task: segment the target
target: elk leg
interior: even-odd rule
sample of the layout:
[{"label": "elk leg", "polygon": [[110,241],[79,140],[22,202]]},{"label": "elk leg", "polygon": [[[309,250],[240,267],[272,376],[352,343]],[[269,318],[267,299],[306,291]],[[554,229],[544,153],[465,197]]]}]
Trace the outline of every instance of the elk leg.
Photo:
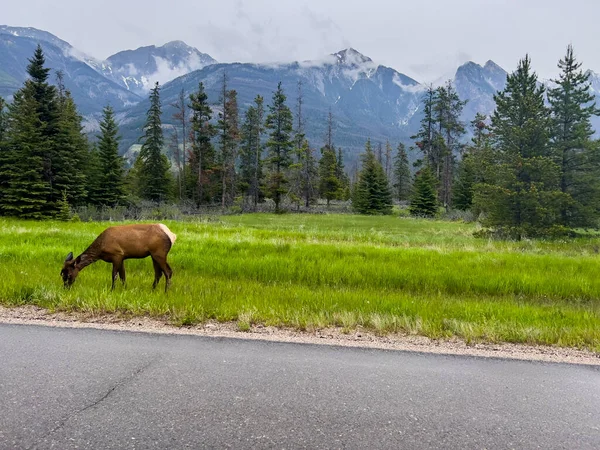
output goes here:
[{"label": "elk leg", "polygon": [[117,262],[113,262],[112,275],[112,285],[111,290],[114,290],[115,286],[115,282],[117,278],[119,270],[120,264]]},{"label": "elk leg", "polygon": [[[170,285],[170,281],[172,274],[172,270],[168,264],[166,258],[158,256],[153,256],[153,260],[155,263],[155,272],[157,264],[160,269],[161,273],[164,273],[166,281],[165,288],[166,293]],[[156,280],[155,284],[158,282]]]},{"label": "elk leg", "polygon": [[124,262],[122,262],[119,269],[119,276],[121,280],[123,285],[125,285],[126,280],[126,276],[125,271]]},{"label": "elk leg", "polygon": [[155,289],[161,277],[163,272],[159,263],[152,257],[153,264],[155,273],[155,277],[152,289]]}]

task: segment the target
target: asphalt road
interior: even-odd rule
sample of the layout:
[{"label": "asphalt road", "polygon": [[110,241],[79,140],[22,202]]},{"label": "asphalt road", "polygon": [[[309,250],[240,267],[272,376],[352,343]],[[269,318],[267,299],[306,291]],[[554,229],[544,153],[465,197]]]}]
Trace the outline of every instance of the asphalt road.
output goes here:
[{"label": "asphalt road", "polygon": [[339,448],[450,449],[535,448],[600,449],[600,370],[596,367],[372,350],[227,339],[28,326],[0,325],[0,448],[88,448],[92,449],[115,448]]}]

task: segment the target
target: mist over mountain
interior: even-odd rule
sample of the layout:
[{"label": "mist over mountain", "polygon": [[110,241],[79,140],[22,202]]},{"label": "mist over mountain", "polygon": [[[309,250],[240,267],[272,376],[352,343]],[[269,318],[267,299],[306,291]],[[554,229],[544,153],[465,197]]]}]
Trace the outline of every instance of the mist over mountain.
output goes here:
[{"label": "mist over mountain", "polygon": [[[71,92],[91,131],[97,127],[97,118],[105,105],[111,104],[119,117],[123,153],[141,136],[148,104],[147,93],[157,80],[161,85],[161,99],[163,106],[163,123],[166,131],[174,126],[172,104],[183,88],[186,96],[197,90],[199,82],[203,82],[217,117],[222,78],[226,75],[228,88],[237,90],[241,117],[257,95],[261,95],[268,106],[280,80],[287,97],[288,106],[295,112],[299,83],[302,91],[305,131],[312,146],[319,148],[324,144],[327,116],[330,110],[333,114],[335,143],[343,148],[347,162],[354,164],[368,137],[375,146],[388,140],[394,145],[401,141],[410,144],[410,136],[416,132],[422,117],[421,102],[426,86],[396,70],[379,64],[351,47],[316,60],[275,64],[235,63],[218,63],[210,56],[180,41],[173,41],[161,46],[152,45],[119,52],[101,61],[79,51],[66,42],[48,32],[31,28],[0,26],[0,95],[9,99],[25,80],[28,61],[38,43],[42,45],[49,68],[63,71],[65,85]],[[507,72],[491,60],[482,65],[470,62],[461,65],[451,79],[461,99],[467,100],[462,119],[468,125],[478,111],[489,116],[495,108],[494,94],[505,87]],[[590,71],[591,90],[600,99],[600,75]],[[594,118],[593,124],[600,129],[600,119]]]}]

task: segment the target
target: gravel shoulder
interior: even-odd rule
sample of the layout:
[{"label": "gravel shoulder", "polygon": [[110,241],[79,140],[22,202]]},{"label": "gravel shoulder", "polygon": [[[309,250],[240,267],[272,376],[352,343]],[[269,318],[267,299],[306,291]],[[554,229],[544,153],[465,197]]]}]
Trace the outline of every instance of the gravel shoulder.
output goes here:
[{"label": "gravel shoulder", "polygon": [[145,317],[122,317],[118,315],[93,315],[82,313],[51,312],[41,308],[30,306],[9,308],[0,306],[0,323],[70,328],[87,328],[133,332],[205,336],[281,342],[369,348],[440,354],[512,359],[575,364],[600,365],[600,354],[584,350],[544,346],[533,346],[517,344],[467,343],[459,339],[435,340],[421,336],[405,335],[391,335],[381,336],[362,330],[356,330],[346,334],[337,328],[320,329],[311,332],[254,325],[247,331],[238,330],[236,323],[227,323],[211,322],[189,327],[178,327],[161,320]]}]

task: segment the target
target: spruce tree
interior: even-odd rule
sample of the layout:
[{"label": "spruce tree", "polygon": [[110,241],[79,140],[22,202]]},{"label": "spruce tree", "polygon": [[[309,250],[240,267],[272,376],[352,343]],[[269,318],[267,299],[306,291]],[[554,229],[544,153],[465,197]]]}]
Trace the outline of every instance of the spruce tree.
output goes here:
[{"label": "spruce tree", "polygon": [[569,44],[565,57],[559,61],[558,67],[562,70],[558,80],[553,80],[557,87],[547,90],[551,113],[551,143],[554,157],[560,168],[560,190],[571,197],[572,201],[563,203],[560,212],[560,223],[567,227],[590,226],[596,227],[600,210],[600,175],[598,164],[598,144],[592,139],[593,131],[590,118],[600,113],[594,101],[594,96],[590,91],[589,73],[584,73],[581,68],[582,64],[576,61],[573,47]]},{"label": "spruce tree", "polygon": [[365,147],[365,153],[361,155],[362,165],[355,188],[353,193],[352,202],[353,209],[360,214],[391,214],[392,210],[392,196],[389,188],[389,184],[382,166],[378,161],[372,149],[370,140],[368,140]]},{"label": "spruce tree", "polygon": [[409,199],[411,184],[411,176],[408,158],[404,143],[400,143],[397,148],[397,153],[393,165],[393,174],[394,182],[393,186],[395,198],[399,201],[405,201]]},{"label": "spruce tree", "polygon": [[412,216],[432,218],[437,214],[437,205],[436,180],[429,166],[425,166],[416,174],[413,188],[413,192],[409,207],[409,211]]},{"label": "spruce tree", "polygon": [[106,105],[103,110],[97,147],[100,173],[99,180],[99,191],[96,197],[96,201],[100,204],[108,206],[114,206],[123,202],[125,196],[124,189],[124,160],[119,154],[119,142],[120,138],[112,107]]},{"label": "spruce tree", "polygon": [[147,113],[147,117],[144,129],[145,133],[143,138],[143,142],[139,157],[141,164],[141,181],[140,192],[142,198],[156,202],[164,201],[168,198],[170,191],[169,163],[165,155],[162,154],[163,143],[164,141],[161,120],[161,112],[160,89],[158,81],[150,93],[150,107]]},{"label": "spruce tree", "polygon": [[272,105],[269,105],[269,114],[266,120],[266,128],[272,131],[266,144],[269,152],[267,161],[269,168],[269,172],[267,186],[267,195],[274,200],[276,212],[280,212],[280,206],[283,195],[287,192],[287,186],[289,182],[286,172],[292,162],[291,158],[291,154],[294,144],[291,136],[293,129],[293,116],[289,108],[286,104],[286,97],[282,88],[282,83],[279,82],[277,90],[273,93]]},{"label": "spruce tree", "polygon": [[235,163],[237,158],[239,139],[239,117],[237,101],[237,92],[234,90],[227,90],[226,77],[224,72],[222,99],[222,112],[219,113],[218,128],[219,129],[220,151],[218,157],[219,162],[221,205],[223,208],[231,204],[235,196]]},{"label": "spruce tree", "polygon": [[321,149],[321,157],[319,161],[319,194],[321,198],[327,200],[327,206],[329,206],[331,200],[339,199],[342,195],[342,186],[338,174],[338,163],[335,148],[331,148],[327,145]]},{"label": "spruce tree", "polygon": [[8,180],[6,175],[2,175],[6,169],[8,172],[10,161],[6,140],[8,124],[6,110],[6,101],[0,96],[0,215],[1,213],[2,198],[4,192],[8,185]]},{"label": "spruce tree", "polygon": [[52,196],[57,205],[57,212],[65,207],[60,205],[64,202],[65,195],[69,206],[79,206],[85,204],[87,197],[87,188],[86,169],[88,150],[88,143],[87,138],[83,131],[82,118],[79,113],[69,91],[62,89],[62,80],[59,78],[58,109],[58,119],[56,132],[52,140],[53,151],[51,172],[52,186]]},{"label": "spruce tree", "polygon": [[477,185],[474,202],[485,214],[484,224],[506,235],[520,239],[525,236],[545,235],[559,221],[561,205],[568,200],[560,190],[560,168],[552,159],[549,137],[549,120],[548,111],[544,103],[544,87],[537,84],[537,76],[531,69],[530,59],[527,55],[519,64],[516,72],[507,76],[506,88],[495,96],[497,106],[492,118],[492,131],[494,136],[496,165],[493,179]]},{"label": "spruce tree", "polygon": [[51,217],[55,211],[49,208],[47,201],[51,192],[51,185],[45,174],[45,157],[48,150],[47,141],[42,134],[43,126],[38,109],[33,83],[27,81],[24,87],[15,93],[7,115],[9,124],[6,135],[4,158],[0,167],[0,178],[4,184],[0,207],[3,215],[15,216],[28,219],[42,219]]},{"label": "spruce tree", "polygon": [[259,202],[265,196],[260,187],[263,185],[263,165],[262,156],[263,148],[262,144],[263,126],[263,117],[264,113],[263,98],[260,96],[256,96],[254,105],[251,105],[246,112],[244,122],[241,129],[240,168],[240,188],[247,196],[251,198],[255,211]]},{"label": "spruce tree", "polygon": [[340,183],[340,199],[345,200],[350,199],[350,180],[345,170],[343,152],[340,146],[338,149],[336,175]]},{"label": "spruce tree", "polygon": [[191,125],[191,136],[190,173],[191,179],[189,184],[191,185],[192,196],[195,200],[198,208],[201,204],[210,202],[214,200],[215,188],[215,152],[211,140],[216,135],[216,131],[214,127],[211,123],[212,111],[208,103],[208,97],[205,91],[203,83],[200,82],[197,92],[191,94],[189,107],[192,112]]},{"label": "spruce tree", "polygon": [[473,131],[473,137],[470,145],[465,148],[462,159],[458,166],[458,171],[456,183],[453,195],[453,206],[457,209],[465,211],[472,209],[473,203],[473,198],[476,184],[488,182],[493,176],[494,167],[493,150],[491,146],[491,137],[488,124],[486,122],[487,118],[484,114],[477,113],[475,118],[471,123]]}]

